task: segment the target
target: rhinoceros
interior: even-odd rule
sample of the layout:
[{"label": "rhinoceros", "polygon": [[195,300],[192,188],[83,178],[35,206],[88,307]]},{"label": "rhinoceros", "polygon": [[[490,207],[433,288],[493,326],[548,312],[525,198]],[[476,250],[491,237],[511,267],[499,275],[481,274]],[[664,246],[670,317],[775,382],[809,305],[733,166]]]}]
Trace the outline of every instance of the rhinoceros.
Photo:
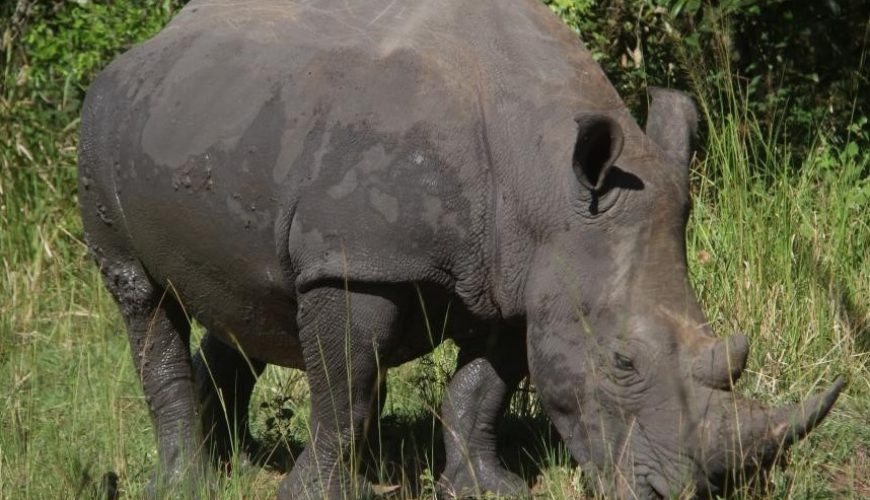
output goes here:
[{"label": "rhinoceros", "polygon": [[[685,236],[690,207],[688,173],[698,116],[691,99],[678,91],[654,89],[645,131],[640,129],[590,53],[549,9],[535,0],[366,0],[192,0],[162,32],[114,60],[94,81],[84,102],[79,153],[79,196],[87,243],[125,320],[134,359],[157,435],[159,462],[151,493],[186,486],[208,472],[209,450],[227,450],[233,429],[244,422],[255,379],[267,363],[305,370],[311,393],[311,440],[279,487],[279,498],[340,498],[366,495],[367,484],[349,465],[371,419],[376,418],[386,369],[430,352],[441,339],[431,336],[426,319],[448,317],[459,360],[441,408],[447,461],[437,485],[446,498],[490,493],[527,496],[527,482],[501,465],[496,448],[497,423],[513,391],[527,374],[572,456],[613,496],[649,498],[718,492],[733,479],[764,468],[823,419],[843,387],[842,379],[804,403],[768,409],[731,391],[747,360],[746,336],[714,337],[688,281]],[[191,356],[189,317],[208,330],[197,355]]]}]

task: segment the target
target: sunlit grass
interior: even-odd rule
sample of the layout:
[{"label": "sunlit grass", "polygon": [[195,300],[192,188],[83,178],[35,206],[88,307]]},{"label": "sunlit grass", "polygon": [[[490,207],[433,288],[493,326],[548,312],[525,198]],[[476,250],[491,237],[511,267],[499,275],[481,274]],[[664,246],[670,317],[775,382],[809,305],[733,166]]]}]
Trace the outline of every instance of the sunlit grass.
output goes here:
[{"label": "sunlit grass", "polygon": [[[695,206],[690,225],[689,248],[693,281],[716,332],[744,331],[751,339],[752,353],[746,375],[737,388],[744,393],[774,403],[797,400],[844,372],[851,382],[826,423],[792,451],[790,467],[773,475],[772,498],[860,494],[867,491],[870,433],[865,421],[870,408],[867,347],[870,233],[865,205],[855,203],[858,190],[867,189],[867,154],[853,154],[821,140],[799,166],[790,154],[764,142],[764,135],[734,117],[710,128],[705,158],[694,166]],[[33,165],[27,171],[4,169],[1,177],[4,193],[0,319],[0,402],[0,497],[53,498],[91,495],[107,471],[119,473],[123,494],[139,497],[156,462],[155,445],[143,397],[134,373],[122,323],[83,247],[79,221],[69,194],[73,167]],[[385,442],[373,477],[387,485],[400,485],[408,495],[431,493],[442,448],[436,410],[456,351],[449,344],[433,357],[393,370],[383,432]],[[306,392],[303,373],[270,367],[259,384],[252,404],[254,432],[270,446],[300,445],[306,440]],[[577,498],[585,494],[582,478],[556,440],[531,453],[537,475],[528,478],[541,498]],[[240,462],[219,485],[227,498],[270,497],[281,479],[278,471]],[[51,189],[30,190],[17,187],[23,181],[35,183],[34,176],[58,183],[56,196]],[[518,414],[520,422],[542,417]],[[531,432],[514,425],[513,432]]]},{"label": "sunlit grass", "polygon": [[[780,144],[783,130],[765,129],[752,116],[741,88],[725,86],[723,99],[702,99],[707,126],[701,156],[693,165],[694,207],[687,240],[692,281],[716,333],[724,335],[740,329],[750,338],[752,350],[747,372],[737,387],[741,393],[773,403],[796,401],[843,373],[850,383],[829,418],[791,452],[789,467],[774,472],[768,498],[870,497],[870,353],[870,171],[866,122],[857,116],[849,140],[842,142],[819,136],[800,157]],[[156,445],[120,317],[85,250],[75,202],[75,121],[57,124],[55,111],[42,122],[0,121],[0,464],[0,498],[89,498],[95,495],[106,471],[118,473],[123,496],[139,499],[157,462]],[[390,391],[374,457],[363,457],[372,479],[384,486],[401,486],[395,498],[431,498],[444,455],[437,410],[454,363],[455,349],[449,342],[428,358],[391,370],[388,386]],[[272,453],[278,467],[263,467],[235,456],[231,475],[219,476],[218,490],[224,498],[271,498],[290,459],[285,448],[297,449],[307,440],[307,390],[303,373],[270,367],[259,382],[251,405],[253,432]],[[583,498],[589,492],[583,475],[551,432],[531,390],[515,400],[504,433],[503,459],[528,479],[537,499]],[[7,112],[26,99],[10,88],[0,98],[0,110]]]}]

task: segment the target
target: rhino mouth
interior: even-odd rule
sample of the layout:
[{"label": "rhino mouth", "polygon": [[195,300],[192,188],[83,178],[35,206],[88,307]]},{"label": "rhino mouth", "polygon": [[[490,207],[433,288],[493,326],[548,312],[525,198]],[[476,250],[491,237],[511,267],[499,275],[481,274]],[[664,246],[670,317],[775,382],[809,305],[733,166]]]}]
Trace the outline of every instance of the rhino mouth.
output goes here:
[{"label": "rhino mouth", "polygon": [[616,489],[609,492],[602,491],[605,497],[612,495],[616,498],[652,500],[662,500],[673,497],[672,489],[668,487],[668,484],[662,475],[655,473],[635,474],[631,485],[623,483],[621,489],[618,485]]},{"label": "rhino mouth", "polygon": [[652,473],[647,475],[644,479],[648,489],[649,495],[648,493],[647,498],[658,499],[662,499],[669,498],[671,493],[664,478],[661,475]]}]

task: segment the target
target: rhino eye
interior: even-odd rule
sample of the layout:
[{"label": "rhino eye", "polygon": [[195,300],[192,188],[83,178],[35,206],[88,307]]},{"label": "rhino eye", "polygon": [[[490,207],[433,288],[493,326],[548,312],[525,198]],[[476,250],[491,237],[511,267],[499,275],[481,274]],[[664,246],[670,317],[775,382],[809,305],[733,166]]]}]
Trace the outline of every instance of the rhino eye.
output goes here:
[{"label": "rhino eye", "polygon": [[615,367],[621,370],[628,371],[635,371],[634,365],[631,359],[622,355],[618,353],[614,353],[614,363]]}]

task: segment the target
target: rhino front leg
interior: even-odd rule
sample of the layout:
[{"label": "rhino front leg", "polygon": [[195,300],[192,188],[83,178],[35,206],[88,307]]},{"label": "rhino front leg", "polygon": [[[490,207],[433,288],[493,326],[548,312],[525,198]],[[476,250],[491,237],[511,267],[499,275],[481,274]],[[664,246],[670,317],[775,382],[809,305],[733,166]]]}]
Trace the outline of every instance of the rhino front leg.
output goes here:
[{"label": "rhino front leg", "polygon": [[484,343],[458,343],[460,347],[458,368],[449,386],[442,408],[446,457],[446,465],[438,483],[440,494],[447,498],[477,498],[488,492],[509,498],[526,498],[530,493],[523,478],[506,470],[501,464],[497,455],[497,424],[518,384],[527,373],[524,338],[522,334],[502,332],[502,335],[494,334]]},{"label": "rhino front leg", "polygon": [[157,438],[159,463],[158,468],[146,491],[147,497],[160,498],[180,495],[195,498],[205,485],[207,469],[201,451],[202,439],[194,389],[189,346],[189,323],[181,307],[172,295],[154,283],[138,263],[129,259],[106,260],[100,262],[103,275],[108,288],[118,304],[126,323],[134,364],[142,385]]},{"label": "rhino front leg", "polygon": [[256,381],[265,368],[265,363],[248,358],[242,353],[222,341],[213,334],[209,333],[200,341],[200,349],[193,358],[193,365],[202,423],[202,428],[206,438],[206,447],[211,450],[213,458],[219,463],[228,461],[232,455],[234,441],[243,452],[253,445],[248,427],[249,403]]},{"label": "rhino front leg", "polygon": [[282,482],[278,496],[283,500],[364,498],[369,496],[368,485],[355,472],[362,443],[370,419],[377,416],[372,410],[378,397],[378,387],[386,367],[379,362],[386,358],[393,340],[400,331],[400,312],[409,295],[393,286],[351,285],[349,289],[338,287],[323,287],[306,292],[299,299],[298,323],[311,397],[310,442],[298,459],[291,472]]}]

